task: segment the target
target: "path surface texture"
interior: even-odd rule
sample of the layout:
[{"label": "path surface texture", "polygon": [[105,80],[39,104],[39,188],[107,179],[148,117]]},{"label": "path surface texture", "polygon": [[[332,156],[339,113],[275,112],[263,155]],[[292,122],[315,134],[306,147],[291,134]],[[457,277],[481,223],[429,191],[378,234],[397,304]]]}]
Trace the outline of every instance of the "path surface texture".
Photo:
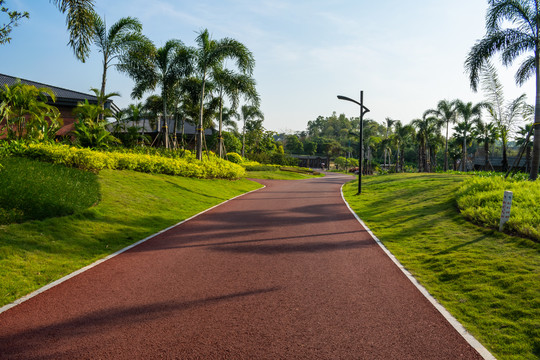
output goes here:
[{"label": "path surface texture", "polygon": [[261,181],[267,187],[231,201],[159,235],[0,314],[0,359],[385,359],[477,359],[481,358],[427,300],[387,256],[350,212],[341,198],[339,187],[351,177],[334,175],[323,178],[295,181]]}]

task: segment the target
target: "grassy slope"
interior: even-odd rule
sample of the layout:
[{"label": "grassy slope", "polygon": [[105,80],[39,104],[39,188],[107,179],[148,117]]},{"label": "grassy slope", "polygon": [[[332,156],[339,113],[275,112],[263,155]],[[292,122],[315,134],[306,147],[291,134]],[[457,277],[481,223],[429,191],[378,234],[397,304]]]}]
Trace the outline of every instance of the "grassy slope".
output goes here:
[{"label": "grassy slope", "polygon": [[99,175],[101,201],[97,206],[68,216],[16,224],[0,226],[0,305],[6,304],[40,287],[160,230],[176,223],[225,200],[261,186],[248,180],[229,181],[225,180],[204,180],[162,175],[153,175],[128,171],[103,170]]},{"label": "grassy slope", "polygon": [[465,221],[456,208],[454,194],[464,176],[437,174],[405,174],[365,178],[362,196],[356,197],[357,182],[345,185],[344,193],[351,206],[403,265],[476,337],[499,359],[537,359],[540,354],[540,245],[531,241],[484,229]]}]

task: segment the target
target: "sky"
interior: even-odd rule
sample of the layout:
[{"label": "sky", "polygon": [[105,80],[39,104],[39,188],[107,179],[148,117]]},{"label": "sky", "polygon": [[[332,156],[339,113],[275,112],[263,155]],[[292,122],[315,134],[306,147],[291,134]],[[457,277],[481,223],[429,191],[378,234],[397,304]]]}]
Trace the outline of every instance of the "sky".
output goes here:
[{"label": "sky", "polygon": [[[137,17],[143,23],[143,33],[159,47],[171,39],[179,39],[189,46],[194,46],[197,33],[207,28],[213,39],[232,38],[244,44],[253,52],[256,62],[254,76],[261,99],[261,109],[265,116],[264,127],[269,130],[288,133],[305,130],[309,121],[321,116],[329,116],[334,112],[351,117],[359,116],[359,105],[337,99],[337,94],[360,100],[360,90],[364,90],[364,105],[371,110],[365,117],[382,123],[386,117],[403,120],[404,124],[422,116],[425,110],[436,107],[437,102],[443,99],[479,102],[483,99],[483,93],[472,93],[463,64],[468,53],[475,42],[484,36],[487,0],[455,0],[451,1],[429,0],[325,0],[128,0],[95,0],[95,10],[110,25],[125,16]],[[5,4],[10,10],[29,11],[30,17],[13,30],[11,44],[0,45],[0,73],[87,93],[101,85],[101,55],[94,46],[86,63],[79,62],[67,45],[69,38],[63,14],[47,0],[6,0]],[[111,68],[108,76],[106,92],[118,92],[122,95],[113,99],[121,109],[138,100],[130,98],[133,80]],[[534,104],[534,83],[530,80],[518,89],[512,78],[516,68],[507,68],[497,65],[507,100],[526,92],[530,104]],[[501,63],[497,56],[493,63]],[[2,16],[0,24],[7,20]]]}]

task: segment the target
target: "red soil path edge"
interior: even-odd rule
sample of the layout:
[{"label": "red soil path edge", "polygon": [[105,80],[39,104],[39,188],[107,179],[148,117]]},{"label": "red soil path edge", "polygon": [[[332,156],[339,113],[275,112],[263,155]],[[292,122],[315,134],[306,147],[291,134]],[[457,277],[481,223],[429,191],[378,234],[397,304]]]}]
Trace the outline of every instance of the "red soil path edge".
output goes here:
[{"label": "red soil path edge", "polygon": [[128,246],[118,251],[92,263],[63,277],[40,288],[18,299],[11,303],[0,307],[0,314],[44,292],[96,266],[149,240],[173,228],[178,226],[228,202],[251,193],[265,188],[267,186],[263,185],[259,188],[239,195],[224,201],[205,210],[177,223]]},{"label": "red soil path edge", "polygon": [[374,240],[411,282],[424,296],[441,314],[460,335],[486,360],[497,360],[473,335],[469,333],[459,321],[454,317],[429,293],[384,245],[371,230],[360,218],[350,206],[346,200],[343,193],[343,187],[345,184],[341,188],[341,196],[347,207],[355,217],[366,230]]}]

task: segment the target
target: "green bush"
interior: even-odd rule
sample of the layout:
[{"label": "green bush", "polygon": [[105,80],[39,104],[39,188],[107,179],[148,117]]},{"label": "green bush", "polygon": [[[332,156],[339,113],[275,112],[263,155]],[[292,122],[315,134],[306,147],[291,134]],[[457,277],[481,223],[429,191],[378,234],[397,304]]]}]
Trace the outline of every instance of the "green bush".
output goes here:
[{"label": "green bush", "polygon": [[96,172],[105,169],[131,170],[152,173],[160,173],[187,177],[236,179],[245,175],[244,167],[216,157],[211,154],[200,161],[190,156],[174,158],[157,155],[141,154],[124,151],[113,151],[105,152],[71,147],[64,145],[29,144],[23,152],[24,156],[44,161]]},{"label": "green bush", "polygon": [[68,215],[88,208],[97,203],[100,198],[97,176],[93,173],[18,157],[10,157],[2,160],[4,166],[0,178],[0,224],[6,224],[23,221]]},{"label": "green bush", "polygon": [[227,153],[227,160],[234,163],[238,164],[242,164],[244,161],[240,154],[233,152],[229,152],[231,153]]},{"label": "green bush", "polygon": [[464,182],[457,193],[457,204],[463,215],[468,219],[476,223],[489,227],[498,228],[501,212],[504,191],[513,191],[513,198],[510,217],[504,228],[510,231],[535,240],[540,240],[540,198],[540,181],[512,180],[506,180],[500,176],[480,177],[476,176]]}]

